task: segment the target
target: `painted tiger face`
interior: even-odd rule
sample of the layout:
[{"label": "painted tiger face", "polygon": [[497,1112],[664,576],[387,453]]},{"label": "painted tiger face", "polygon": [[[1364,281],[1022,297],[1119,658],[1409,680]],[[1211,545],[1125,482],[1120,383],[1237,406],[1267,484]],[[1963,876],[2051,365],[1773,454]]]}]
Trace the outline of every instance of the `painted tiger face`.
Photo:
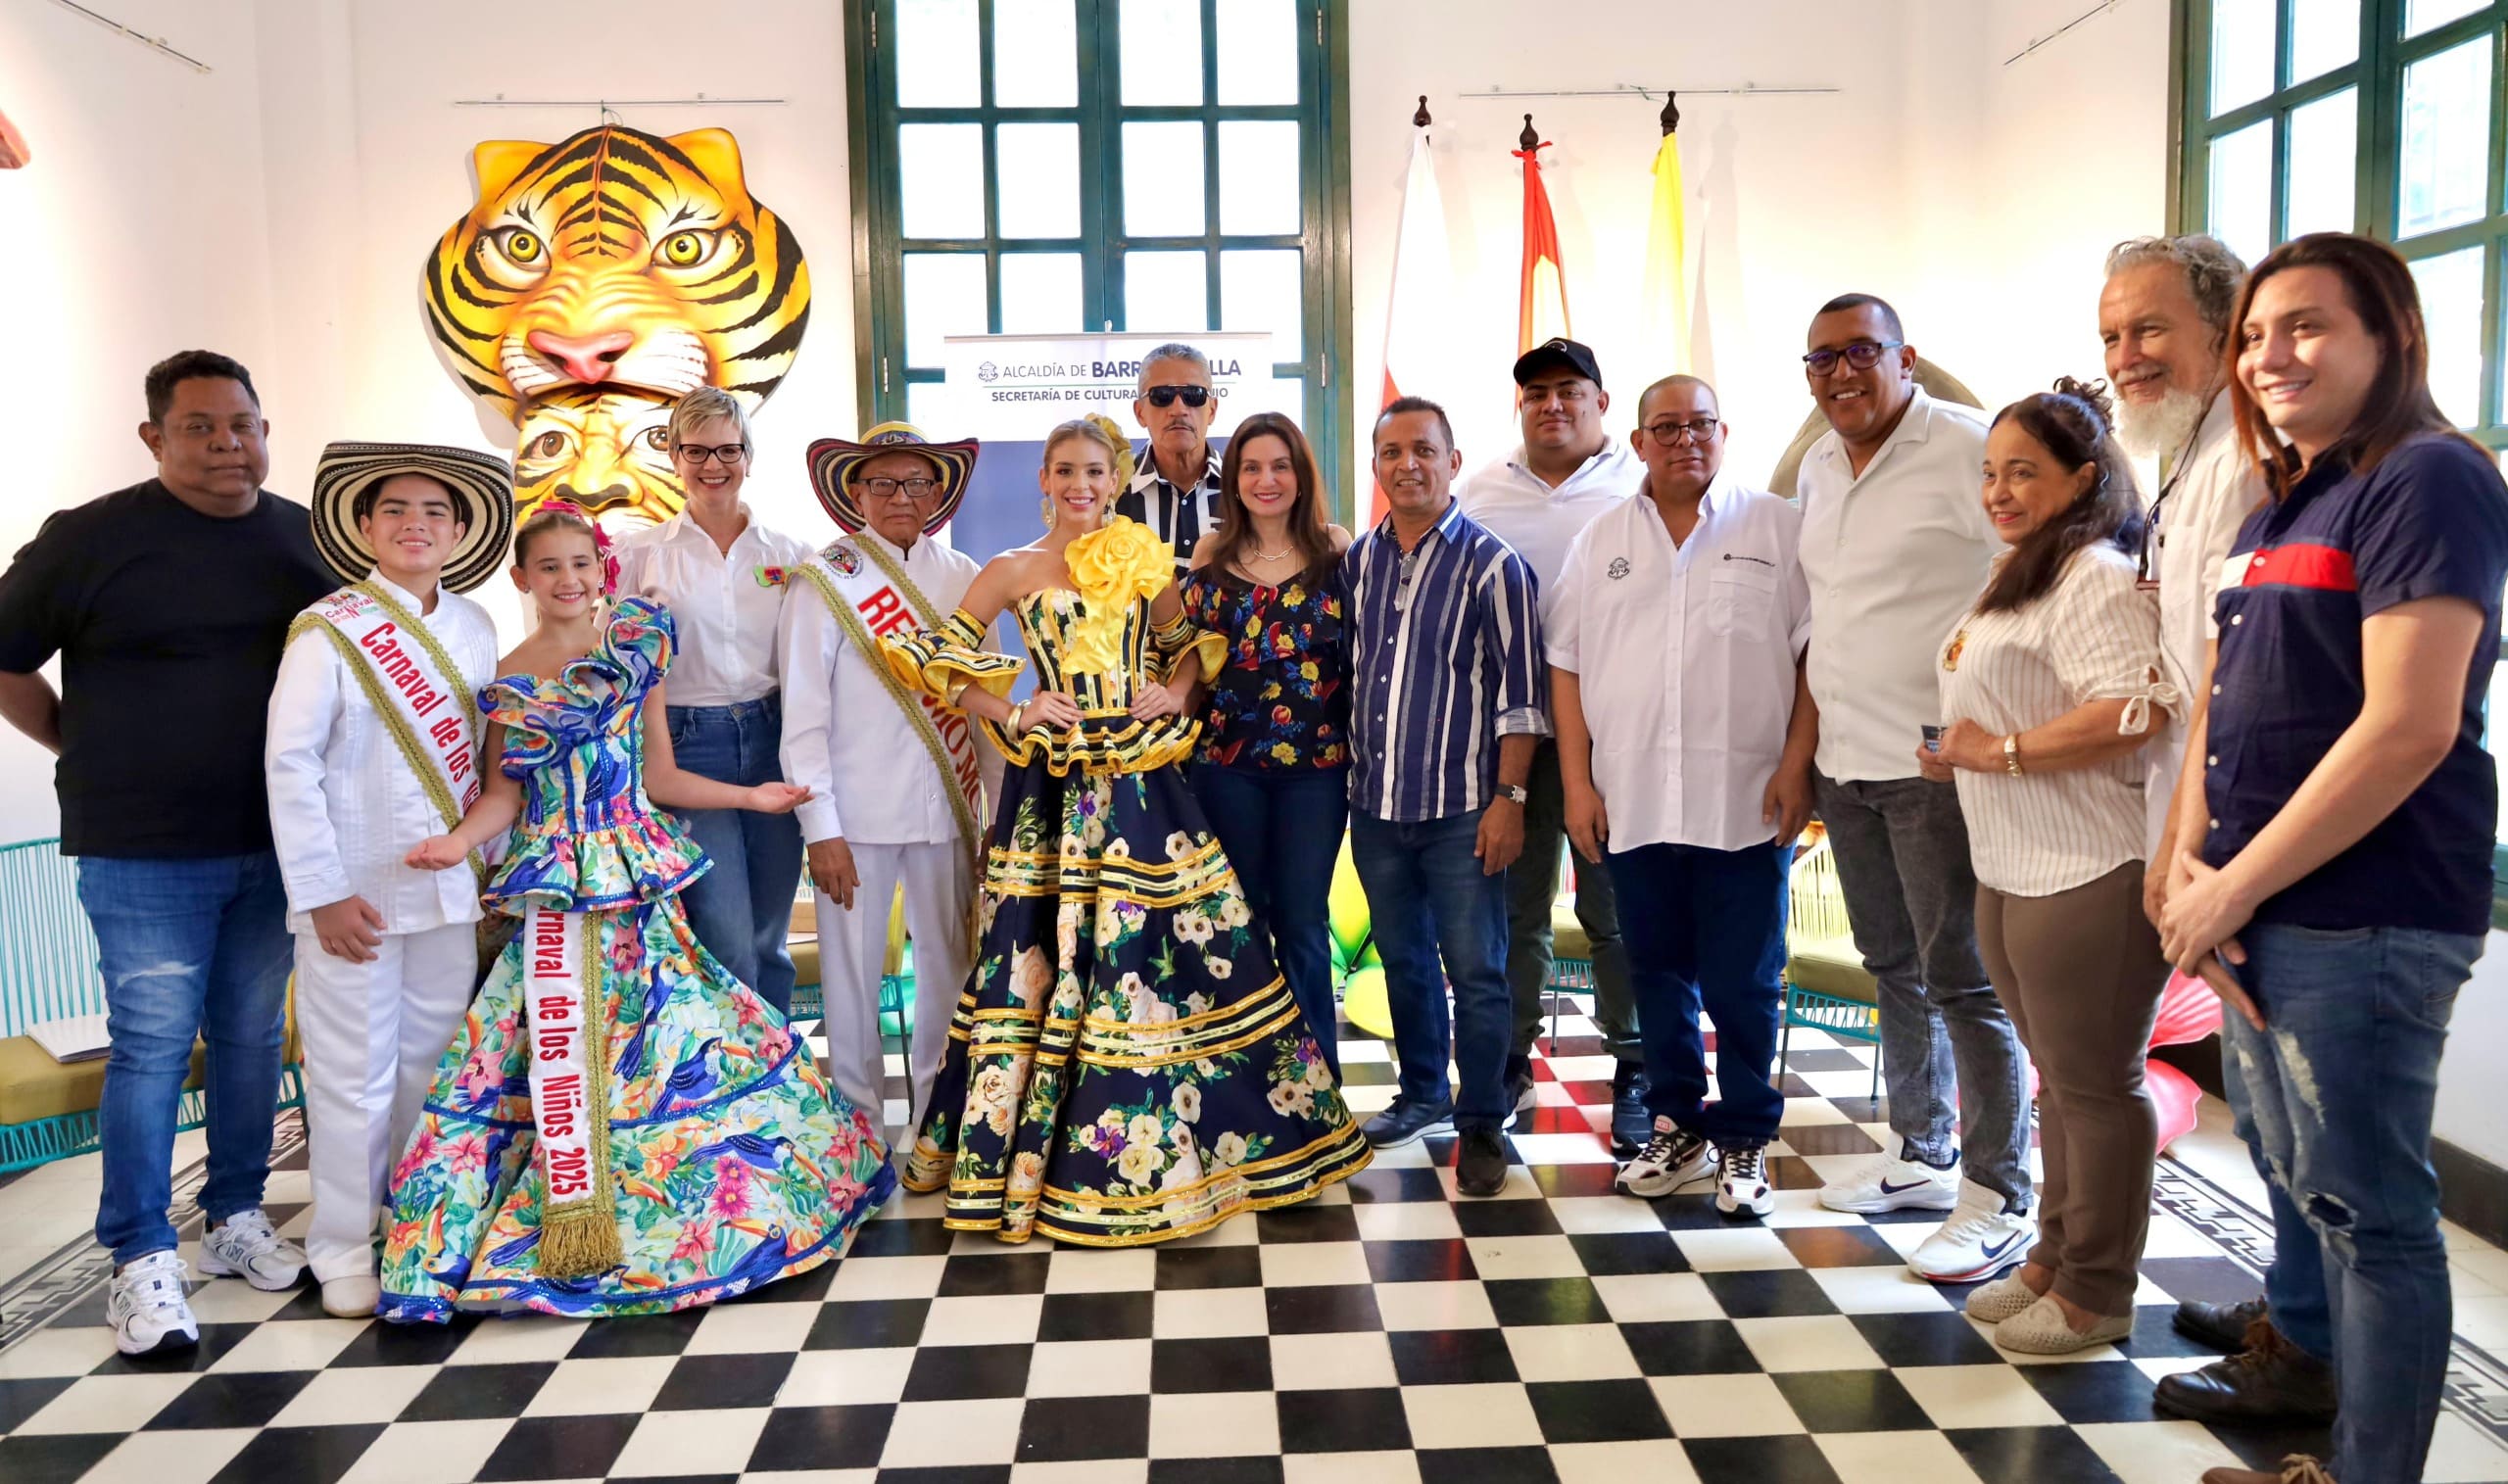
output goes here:
[{"label": "painted tiger face", "polygon": [[671,401],[637,392],[569,388],[531,406],[521,426],[515,458],[516,519],[526,518],[543,499],[565,499],[582,506],[613,534],[666,521],[681,512],[686,501],[666,449]]},{"label": "painted tiger face", "polygon": [[629,389],[670,399],[706,383],[729,390],[754,408],[789,370],[806,323],[811,290],[800,247],[781,219],[747,193],[738,145],[724,129],[702,129],[664,138],[609,124],[579,133],[558,144],[491,140],[473,150],[478,191],[474,208],[447,231],[427,261],[424,288],[432,328],[465,388],[511,418],[530,404],[568,388]]}]

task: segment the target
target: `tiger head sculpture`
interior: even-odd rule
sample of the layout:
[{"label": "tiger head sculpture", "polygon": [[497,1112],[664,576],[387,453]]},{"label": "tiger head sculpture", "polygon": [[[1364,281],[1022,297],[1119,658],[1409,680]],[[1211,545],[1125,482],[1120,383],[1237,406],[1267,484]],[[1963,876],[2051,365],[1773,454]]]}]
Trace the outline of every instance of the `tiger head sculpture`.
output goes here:
[{"label": "tiger head sculpture", "polygon": [[666,437],[672,400],[635,391],[569,387],[531,405],[521,425],[515,456],[515,498],[518,517],[525,516],[544,499],[563,499],[587,509],[606,530],[617,533],[666,521],[684,509],[685,496],[668,454]]},{"label": "tiger head sculpture", "polygon": [[441,238],[427,262],[424,287],[428,315],[453,369],[470,393],[519,422],[530,405],[568,389],[629,390],[668,400],[703,384],[719,385],[753,407],[773,390],[794,361],[808,316],[810,286],[801,249],[782,220],[748,193],[738,145],[727,130],[708,128],[665,137],[604,124],[554,144],[492,140],[474,148],[477,201]]}]

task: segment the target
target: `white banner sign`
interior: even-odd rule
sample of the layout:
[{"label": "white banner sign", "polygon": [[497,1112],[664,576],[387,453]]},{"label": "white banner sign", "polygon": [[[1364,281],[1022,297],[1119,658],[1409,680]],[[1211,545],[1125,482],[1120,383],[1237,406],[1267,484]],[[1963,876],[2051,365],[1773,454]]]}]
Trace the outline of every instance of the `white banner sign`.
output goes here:
[{"label": "white banner sign", "polygon": [[1273,335],[1265,331],[1185,334],[1117,333],[1039,336],[956,336],[943,338],[947,414],[941,432],[926,429],[933,437],[973,437],[987,441],[1038,441],[1053,424],[1092,412],[1104,413],[1130,432],[1137,432],[1131,409],[1138,394],[1142,354],[1170,341],[1190,344],[1209,358],[1219,407],[1210,433],[1224,440],[1244,416],[1271,409],[1302,418],[1302,407],[1286,406],[1273,379]]}]

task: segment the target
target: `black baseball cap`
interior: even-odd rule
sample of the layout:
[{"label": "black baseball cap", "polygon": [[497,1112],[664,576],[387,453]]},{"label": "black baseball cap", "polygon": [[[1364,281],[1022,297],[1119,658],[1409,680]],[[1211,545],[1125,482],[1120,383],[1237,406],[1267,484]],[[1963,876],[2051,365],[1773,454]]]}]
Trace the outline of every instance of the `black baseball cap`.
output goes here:
[{"label": "black baseball cap", "polygon": [[1601,387],[1602,380],[1593,353],[1587,346],[1573,340],[1555,337],[1523,353],[1513,365],[1514,381],[1520,387],[1541,371],[1564,367]]}]

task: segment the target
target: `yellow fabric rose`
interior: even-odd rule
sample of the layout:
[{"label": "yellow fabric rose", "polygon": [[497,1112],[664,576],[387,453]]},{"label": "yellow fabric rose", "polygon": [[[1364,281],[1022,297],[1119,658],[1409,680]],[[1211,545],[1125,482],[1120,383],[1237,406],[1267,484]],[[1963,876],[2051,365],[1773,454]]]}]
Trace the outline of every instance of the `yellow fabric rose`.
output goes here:
[{"label": "yellow fabric rose", "polygon": [[1073,672],[1110,675],[1122,665],[1121,638],[1134,600],[1153,598],[1174,581],[1173,551],[1141,523],[1118,515],[1096,530],[1075,539],[1066,550],[1066,562],[1086,611],[1067,627],[1065,664]]}]

